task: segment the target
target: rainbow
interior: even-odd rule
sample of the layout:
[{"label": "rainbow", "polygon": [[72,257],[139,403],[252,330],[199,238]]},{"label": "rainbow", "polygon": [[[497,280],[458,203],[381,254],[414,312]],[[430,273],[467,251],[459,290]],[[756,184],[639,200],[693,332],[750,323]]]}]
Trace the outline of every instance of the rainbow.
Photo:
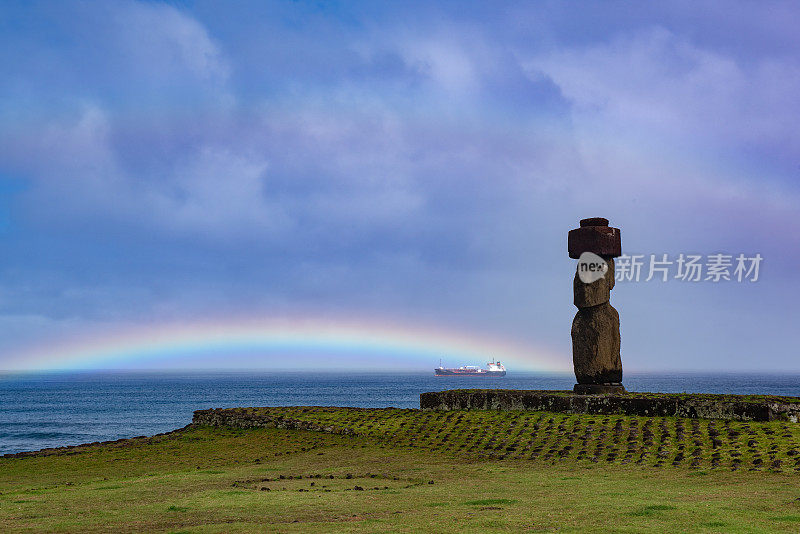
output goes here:
[{"label": "rainbow", "polygon": [[568,360],[549,350],[456,331],[417,326],[358,321],[343,322],[324,320],[262,320],[209,321],[196,323],[141,327],[83,339],[44,345],[0,359],[0,367],[9,370],[48,370],[134,368],[205,368],[212,367],[298,369],[319,368],[332,370],[357,367],[376,370],[391,368],[433,368],[441,359],[448,365],[476,364],[498,359],[516,369],[556,372],[567,370]]}]

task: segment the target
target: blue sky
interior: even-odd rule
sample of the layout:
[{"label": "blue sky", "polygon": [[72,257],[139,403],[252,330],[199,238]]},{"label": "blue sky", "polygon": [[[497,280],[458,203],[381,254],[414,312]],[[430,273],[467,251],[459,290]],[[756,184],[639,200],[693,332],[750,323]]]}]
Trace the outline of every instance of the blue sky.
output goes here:
[{"label": "blue sky", "polygon": [[566,254],[566,234],[583,217],[604,216],[622,230],[624,252],[643,254],[760,254],[764,257],[758,282],[627,282],[616,287],[611,298],[621,315],[623,360],[626,370],[800,370],[796,346],[800,217],[800,33],[795,30],[800,10],[794,2],[533,3],[529,2],[3,2],[0,6],[0,269],[0,365],[29,346],[96,337],[111,330],[222,317],[365,317],[475,332],[561,352],[569,366],[573,262]]}]

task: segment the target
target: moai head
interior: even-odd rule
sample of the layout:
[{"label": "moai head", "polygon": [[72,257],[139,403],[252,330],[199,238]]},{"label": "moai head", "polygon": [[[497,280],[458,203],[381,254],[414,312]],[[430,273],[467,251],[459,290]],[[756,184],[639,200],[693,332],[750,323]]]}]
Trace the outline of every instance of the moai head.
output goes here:
[{"label": "moai head", "polygon": [[585,283],[580,279],[578,270],[576,272],[573,284],[574,294],[574,305],[579,308],[586,308],[609,302],[610,298],[610,290],[615,286],[614,262],[613,258],[621,254],[621,239],[619,229],[608,226],[608,219],[596,217],[581,220],[579,228],[570,231],[568,235],[568,250],[570,258],[579,259],[583,253],[590,252],[600,256],[606,263],[608,267],[604,277],[590,283]]}]

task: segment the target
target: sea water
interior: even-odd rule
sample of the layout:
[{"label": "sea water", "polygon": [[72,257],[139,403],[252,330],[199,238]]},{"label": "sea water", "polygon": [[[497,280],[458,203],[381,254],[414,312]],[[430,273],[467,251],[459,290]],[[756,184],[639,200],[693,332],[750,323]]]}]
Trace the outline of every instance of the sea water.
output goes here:
[{"label": "sea water", "polygon": [[[180,428],[191,422],[193,410],[218,407],[299,405],[419,408],[419,393],[459,388],[550,389],[572,389],[574,376],[511,372],[505,377],[434,377],[432,369],[428,372],[408,373],[322,373],[250,371],[204,371],[182,372],[102,371],[0,374],[0,454],[160,433]],[[624,384],[629,391],[765,394],[800,396],[800,374],[625,374]]]}]

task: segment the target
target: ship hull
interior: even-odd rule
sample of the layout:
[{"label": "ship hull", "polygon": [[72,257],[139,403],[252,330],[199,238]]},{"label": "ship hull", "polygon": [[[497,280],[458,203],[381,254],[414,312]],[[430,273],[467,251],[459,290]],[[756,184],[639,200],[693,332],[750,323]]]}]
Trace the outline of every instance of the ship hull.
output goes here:
[{"label": "ship hull", "polygon": [[498,377],[502,377],[506,375],[506,371],[468,370],[440,368],[435,369],[435,376],[469,376]]}]

